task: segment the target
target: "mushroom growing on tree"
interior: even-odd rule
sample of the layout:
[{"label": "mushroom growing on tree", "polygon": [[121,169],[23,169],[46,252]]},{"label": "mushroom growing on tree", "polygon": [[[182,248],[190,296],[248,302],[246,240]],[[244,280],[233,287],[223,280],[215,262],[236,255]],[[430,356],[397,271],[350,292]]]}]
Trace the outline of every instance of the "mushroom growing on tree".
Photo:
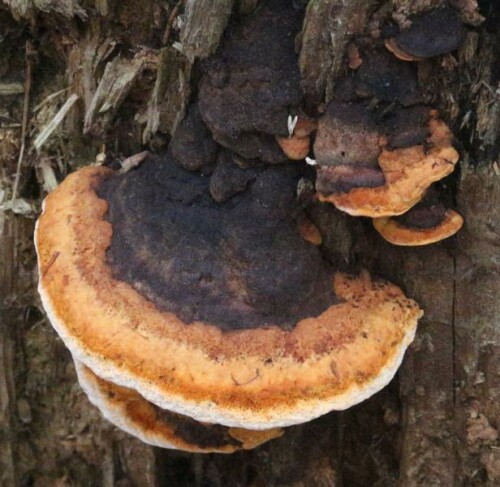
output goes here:
[{"label": "mushroom growing on tree", "polygon": [[385,44],[388,50],[392,52],[398,59],[405,61],[417,61],[449,53],[457,49],[462,42],[465,36],[465,29],[457,11],[449,7],[444,7],[430,10],[410,17],[410,26],[404,29],[395,36],[386,39]]},{"label": "mushroom growing on tree", "polygon": [[302,170],[298,165],[264,168],[247,190],[220,204],[210,196],[209,179],[178,167],[167,157],[150,159],[133,171],[122,175],[103,167],[86,167],[72,174],[45,200],[44,211],[37,224],[36,239],[40,272],[39,292],[51,322],[76,359],[105,381],[132,389],[155,406],[203,422],[241,428],[260,430],[302,423],[335,409],[345,409],[374,394],[391,380],[415,334],[417,321],[422,313],[417,304],[388,282],[371,279],[368,274],[350,275],[337,272],[321,256],[317,247],[302,238],[297,220],[300,210],[295,199],[295,188]]},{"label": "mushroom growing on tree", "polygon": [[[324,117],[320,119],[315,146],[315,153],[318,163],[318,171],[316,185],[319,200],[332,203],[338,208],[352,215],[378,217],[403,214],[420,201],[429,186],[452,172],[459,156],[452,144],[453,135],[444,122],[440,120],[435,110],[428,110],[425,117],[426,135],[417,144],[408,146],[408,141],[413,144],[412,137],[402,135],[401,139],[405,141],[391,147],[391,139],[385,138],[382,130],[371,121],[368,114],[364,116],[365,106],[342,104],[342,109],[337,109],[338,105],[332,104]],[[418,125],[413,132],[422,132]],[[398,140],[396,133],[393,140]]]},{"label": "mushroom growing on tree", "polygon": [[421,201],[407,212],[399,216],[377,218],[373,219],[373,225],[380,235],[386,240],[396,245],[407,246],[418,246],[431,244],[447,238],[458,232],[461,228],[463,224],[463,218],[455,211],[446,207],[439,199],[438,193],[435,188],[431,187]]},{"label": "mushroom growing on tree", "polygon": [[383,49],[370,49],[362,53],[362,62],[359,67],[339,80],[332,100],[319,120],[314,147],[317,169],[316,187],[319,200],[332,203],[338,208],[354,216],[384,217],[403,214],[419,202],[430,185],[450,174],[459,159],[459,154],[453,146],[453,134],[436,110],[424,104],[424,96],[419,86],[415,66],[398,60]]},{"label": "mushroom growing on tree", "polygon": [[232,453],[239,450],[254,448],[283,434],[283,430],[278,428],[260,431],[245,430],[240,428],[230,428],[219,425],[200,423],[188,417],[167,411],[156,406],[145,399],[134,390],[116,385],[99,377],[76,359],[75,364],[79,383],[91,402],[98,408],[107,419],[121,429],[137,437],[146,443],[160,447],[200,453]]}]

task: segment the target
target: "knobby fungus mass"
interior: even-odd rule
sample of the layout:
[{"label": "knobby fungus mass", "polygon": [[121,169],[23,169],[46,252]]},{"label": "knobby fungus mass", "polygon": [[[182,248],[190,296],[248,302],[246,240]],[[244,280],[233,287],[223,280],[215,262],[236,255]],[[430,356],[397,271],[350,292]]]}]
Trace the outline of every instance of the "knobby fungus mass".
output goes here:
[{"label": "knobby fungus mass", "polygon": [[[104,166],[89,166],[74,172],[45,200],[35,237],[40,269],[40,295],[50,321],[72,353],[83,390],[108,419],[121,428],[154,445],[200,452],[231,452],[255,447],[284,433],[281,428],[308,421],[330,411],[348,408],[377,392],[392,379],[414,334],[423,311],[396,286],[362,273],[339,272],[321,253],[322,234],[308,217],[297,195],[298,182],[314,178],[315,170],[299,160],[315,155],[317,197],[353,215],[375,216],[374,227],[390,241],[403,245],[429,243],[450,234],[456,215],[429,196],[420,203],[430,185],[451,172],[458,159],[450,131],[437,112],[422,101],[414,64],[401,61],[383,48],[360,49],[356,69],[338,81],[334,97],[322,116],[306,112],[295,47],[304,12],[287,0],[271,0],[229,26],[217,53],[201,63],[198,97],[173,135],[167,153],[151,157],[124,175]],[[396,35],[397,48],[409,53],[413,32]]]}]

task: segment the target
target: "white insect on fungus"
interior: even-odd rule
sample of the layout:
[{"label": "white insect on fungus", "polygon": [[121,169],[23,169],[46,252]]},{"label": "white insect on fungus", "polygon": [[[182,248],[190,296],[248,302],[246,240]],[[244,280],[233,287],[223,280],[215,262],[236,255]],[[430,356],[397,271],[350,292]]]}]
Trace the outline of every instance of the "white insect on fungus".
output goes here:
[{"label": "white insect on fungus", "polygon": [[289,135],[289,137],[292,137],[296,125],[298,121],[298,116],[292,117],[290,114],[288,117],[287,123]]}]

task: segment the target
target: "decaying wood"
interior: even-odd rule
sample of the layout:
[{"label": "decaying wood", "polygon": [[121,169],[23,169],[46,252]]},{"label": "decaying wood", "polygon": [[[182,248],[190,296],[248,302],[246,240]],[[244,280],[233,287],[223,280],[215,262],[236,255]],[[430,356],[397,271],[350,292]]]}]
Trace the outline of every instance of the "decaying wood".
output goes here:
[{"label": "decaying wood", "polygon": [[42,12],[58,14],[70,19],[76,15],[84,18],[86,17],[86,12],[81,6],[79,0],[5,0],[5,2],[17,18],[28,17],[32,16],[37,10]]},{"label": "decaying wood", "polygon": [[147,121],[145,130],[143,136],[143,140],[146,141],[153,135],[159,131],[166,133],[172,134],[175,130],[180,122],[183,118],[191,90],[190,85],[190,79],[192,64],[185,56],[175,49],[171,47],[165,47],[160,52],[157,75],[155,85],[148,103],[147,112]]},{"label": "decaying wood", "polygon": [[481,484],[497,485],[500,480],[500,456],[498,452],[498,443],[500,423],[500,336],[499,318],[500,314],[500,278],[500,177],[489,167],[484,167],[468,174],[461,183],[459,194],[459,206],[467,219],[467,228],[459,238],[460,248],[456,262],[456,284],[454,321],[455,329],[455,345],[454,356],[456,391],[455,405],[458,460],[457,479],[465,485]]},{"label": "decaying wood", "polygon": [[[20,180],[20,196],[27,201],[29,216],[16,216],[0,209],[0,486],[22,485],[221,486],[349,486],[498,485],[500,481],[500,408],[500,327],[499,323],[500,215],[500,108],[498,72],[500,34],[495,26],[500,14],[494,2],[483,2],[484,24],[480,24],[471,0],[455,0],[451,3],[469,11],[469,28],[465,42],[456,55],[419,64],[419,81],[436,94],[431,101],[451,124],[461,150],[461,169],[447,182],[467,223],[458,238],[425,248],[400,249],[383,242],[364,219],[351,218],[330,207],[315,205],[310,216],[322,233],[325,256],[341,265],[352,262],[399,284],[426,309],[414,342],[395,381],[370,400],[345,412],[332,413],[302,426],[290,428],[284,436],[256,450],[229,455],[193,455],[150,448],[105,422],[78,388],[70,357],[44,317],[36,292],[35,254],[31,241],[34,222],[32,208],[40,203],[39,195],[29,187],[34,170],[47,179],[62,178],[68,167],[95,160],[103,145],[118,156],[160,149],[181,120],[189,100],[196,98],[197,61],[215,51],[231,12],[249,13],[258,1],[148,1],[94,2],[95,11],[84,9],[84,2],[6,0],[0,10],[0,23],[6,27],[5,45],[17,55],[1,54],[8,71],[0,71],[0,205],[9,198],[19,148],[24,89],[23,60],[19,61],[19,39],[28,40],[30,29],[16,29],[28,17],[42,53],[36,67],[32,107],[41,106],[27,134],[38,134],[44,126],[52,130],[38,157],[30,145]],[[343,1],[313,0],[308,5],[302,36],[296,40],[306,95],[312,104],[331,99],[336,77],[343,71],[345,45],[372,20],[390,16],[397,22],[405,22],[407,15],[444,2],[439,0]],[[73,92],[79,98],[54,128],[50,123]],[[162,44],[168,28],[168,44]]]},{"label": "decaying wood", "polygon": [[145,61],[145,54],[140,53],[130,60],[121,57],[117,57],[107,63],[102,77],[89,105],[85,115],[84,128],[84,133],[100,133],[108,127],[122,103],[130,92],[142,69]]},{"label": "decaying wood", "polygon": [[327,102],[331,100],[333,91],[334,81],[339,75],[342,67],[345,47],[353,36],[362,32],[365,27],[368,14],[374,9],[374,2],[361,0],[345,1],[318,0],[309,2],[306,13],[302,35],[299,63],[303,79],[303,89],[310,103],[318,104],[323,100]]},{"label": "decaying wood", "polygon": [[201,59],[206,57],[215,52],[232,10],[233,4],[233,0],[220,0],[216,2],[208,0],[186,0],[184,25],[181,34],[181,41],[180,50],[192,61],[196,57]]}]

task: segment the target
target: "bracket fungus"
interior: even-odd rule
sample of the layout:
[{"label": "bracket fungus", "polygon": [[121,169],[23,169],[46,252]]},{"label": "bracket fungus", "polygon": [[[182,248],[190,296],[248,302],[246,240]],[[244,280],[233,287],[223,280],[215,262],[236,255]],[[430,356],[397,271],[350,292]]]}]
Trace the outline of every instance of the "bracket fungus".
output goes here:
[{"label": "bracket fungus", "polygon": [[391,217],[374,218],[373,224],[378,233],[386,240],[395,245],[406,246],[419,246],[431,244],[447,238],[458,232],[461,228],[463,224],[463,218],[455,211],[447,208],[439,201],[437,192],[431,187],[425,196],[423,200],[416,205],[403,215]]},{"label": "bracket fungus", "polygon": [[[338,270],[321,254],[322,235],[304,210],[304,201],[310,192],[352,215],[372,216],[377,230],[389,240],[401,245],[429,243],[450,232],[461,218],[437,204],[419,203],[431,184],[451,173],[459,157],[452,144],[452,133],[435,110],[425,105],[417,80],[417,66],[397,60],[382,47],[356,52],[355,70],[337,83],[333,99],[317,122],[306,115],[324,110],[310,105],[306,114],[295,45],[304,12],[288,0],[270,0],[230,24],[215,56],[201,61],[198,96],[174,135],[166,155],[152,156],[125,174],[97,166],[78,169],[46,198],[35,236],[40,276],[39,291],[50,321],[76,360],[80,381],[92,401],[117,425],[150,443],[193,451],[232,451],[251,448],[280,435],[281,428],[309,421],[330,411],[345,409],[373,395],[392,379],[414,334],[422,313],[418,304],[389,282],[370,278],[367,272],[349,274]],[[410,49],[412,36],[418,38],[423,21],[417,16],[409,30],[395,36],[398,49],[424,56],[426,51]],[[432,23],[451,14],[454,37],[441,51],[455,47],[462,34],[454,16],[444,8],[431,17]],[[290,160],[303,160],[316,166],[316,189],[303,183],[315,170]]]},{"label": "bracket fungus", "polygon": [[203,422],[253,430],[265,430],[302,423],[336,409],[344,409],[374,394],[392,379],[414,334],[422,310],[395,285],[370,278],[369,274],[349,275],[337,272],[322,258],[318,247],[300,237],[300,210],[295,198],[295,188],[303,170],[297,164],[264,167],[246,189],[221,204],[211,199],[208,178],[177,166],[168,158],[151,158],[132,171],[122,175],[103,167],[85,167],[70,175],[45,201],[35,236],[40,272],[39,292],[51,322],[74,356],[103,381],[133,390],[153,406]]},{"label": "bracket fungus", "polygon": [[423,104],[423,97],[418,85],[415,67],[396,59],[385,51],[371,49],[363,52],[363,63],[353,72],[339,80],[332,100],[319,120],[313,149],[317,167],[316,188],[319,200],[332,203],[338,208],[354,216],[382,217],[402,214],[419,202],[429,186],[452,172],[459,156],[452,144],[453,135],[436,111]]},{"label": "bracket fungus", "polygon": [[332,102],[325,115],[319,122],[314,150],[318,163],[318,170],[316,186],[319,200],[333,203],[338,208],[352,215],[359,216],[381,217],[402,214],[419,202],[429,186],[452,172],[459,156],[452,144],[453,135],[444,122],[438,118],[437,111],[416,107],[400,110],[399,118],[406,116],[412,119],[416,114],[420,122],[413,125],[398,124],[393,131],[386,129],[391,127],[391,121],[377,124],[370,116],[364,105]]},{"label": "bracket fungus", "polygon": [[457,49],[463,40],[465,35],[465,29],[457,11],[449,7],[444,7],[427,11],[411,17],[410,20],[411,24],[408,28],[403,30],[397,35],[386,40],[385,44],[388,50],[392,52],[398,59],[405,61],[418,61],[440,55],[449,53]]},{"label": "bracket fungus", "polygon": [[160,447],[200,453],[231,453],[243,449],[252,449],[283,434],[283,430],[278,428],[267,430],[247,430],[197,422],[191,418],[164,410],[146,400],[133,389],[122,387],[100,378],[94,372],[77,360],[75,360],[75,366],[79,382],[91,403],[95,405],[108,420],[121,429],[149,444]]}]

